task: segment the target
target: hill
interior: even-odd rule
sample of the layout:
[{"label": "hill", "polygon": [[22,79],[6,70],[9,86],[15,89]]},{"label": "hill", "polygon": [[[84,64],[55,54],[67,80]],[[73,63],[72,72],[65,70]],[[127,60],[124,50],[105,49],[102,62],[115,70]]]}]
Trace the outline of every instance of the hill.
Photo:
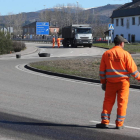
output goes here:
[{"label": "hill", "polygon": [[74,7],[59,7],[48,9],[44,9],[40,11],[24,13],[20,13],[15,15],[0,16],[0,29],[4,27],[9,27],[9,26],[13,27],[13,34],[16,35],[21,35],[22,33],[21,27],[35,21],[43,21],[50,22],[50,26],[56,26],[56,25],[60,27],[60,34],[61,32],[61,28],[65,26],[67,26],[73,23],[74,24],[78,23],[81,24],[90,24],[93,29],[93,32],[95,36],[103,36],[105,31],[107,30],[107,24],[111,21],[110,17],[113,11],[114,10],[121,6],[122,5],[112,5],[108,4],[108,5],[86,9],[79,7],[80,8]]},{"label": "hill", "polygon": [[[94,13],[92,14],[96,14],[110,17],[113,11],[114,10],[121,6],[120,4],[112,5],[109,4],[104,6],[98,7],[87,9],[89,11]],[[86,10],[86,9],[85,8],[85,10]]]},{"label": "hill", "polygon": [[[114,10],[121,6],[120,4],[111,5],[109,4],[104,6],[99,7],[89,8],[88,9],[84,8],[81,10],[86,11],[87,11],[92,14],[95,15],[97,15],[101,17],[101,19],[103,19],[102,23],[103,22],[107,23],[105,22],[110,21],[110,17],[113,11]],[[33,12],[27,13],[25,13],[27,17],[27,20],[33,21],[37,20],[35,21],[39,20],[39,14],[45,10],[40,10],[40,11]],[[45,9],[52,12],[56,10],[53,8],[49,8],[51,9]]]},{"label": "hill", "polygon": [[[114,10],[121,6],[122,5],[115,4],[117,5],[111,5],[110,4],[103,6],[99,7],[89,8],[88,9],[84,8],[80,9],[83,13],[83,11],[88,12],[91,16],[94,15],[99,15],[97,16],[101,19],[102,23],[108,23],[110,21],[110,17],[113,11]],[[40,10],[35,12],[21,13],[25,15],[25,23],[24,21],[23,25],[36,21],[40,21],[40,13],[44,11],[44,8],[43,10]],[[7,16],[0,16],[0,21],[4,23],[5,23],[6,20],[9,15],[5,15]],[[52,12],[56,11],[55,10],[55,8],[51,8],[49,9],[45,9],[46,10]],[[70,12],[75,13],[76,8],[75,10],[74,8],[70,10],[72,11]],[[63,8],[62,10],[64,10]]]}]

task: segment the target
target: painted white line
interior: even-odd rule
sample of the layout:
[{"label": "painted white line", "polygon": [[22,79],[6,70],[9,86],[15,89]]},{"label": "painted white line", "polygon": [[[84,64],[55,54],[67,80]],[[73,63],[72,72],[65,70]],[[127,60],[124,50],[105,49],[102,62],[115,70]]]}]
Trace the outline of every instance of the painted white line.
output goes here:
[{"label": "painted white line", "polygon": [[[101,84],[99,83],[95,83],[83,81],[71,79],[64,78],[50,75],[48,75],[36,72],[24,69],[25,68],[20,68],[21,65],[20,64],[14,67],[21,71],[36,75],[38,75],[44,77],[55,79],[60,80],[72,82],[85,84],[88,85],[92,85],[90,86],[95,85],[93,86],[97,85],[95,86],[101,86]],[[134,89],[130,88],[130,91],[140,92],[140,90],[138,89]],[[26,65],[27,64],[22,64],[22,66]]]},{"label": "painted white line", "polygon": [[89,56],[87,55],[91,56],[87,53],[78,54],[81,56]]},{"label": "painted white line", "polygon": [[[21,71],[36,75],[39,75],[40,76],[49,78],[54,79],[66,81],[78,83],[80,83],[93,86],[93,85],[100,86],[102,85],[98,83],[87,82],[78,80],[64,78],[60,77],[54,76],[49,75],[36,72],[28,70],[25,69],[20,67],[21,65],[18,65],[16,66],[15,67],[15,68]],[[23,67],[25,64],[22,65]]]},{"label": "painted white line", "polygon": [[[42,74],[37,72],[29,71],[31,70],[26,70],[20,67],[21,65],[17,65],[17,66],[14,67],[21,71],[36,75],[38,75],[44,77],[55,79],[60,80],[71,82],[73,82],[83,84],[89,85],[94,86],[92,85],[97,86],[101,86],[101,84],[97,83],[86,82],[82,81],[75,80],[63,78],[55,76],[49,76],[51,75]],[[125,128],[133,129],[138,130],[140,130],[140,128],[139,127],[125,126]],[[92,120],[89,122],[94,123],[100,123],[100,121],[96,121]],[[115,126],[115,124],[110,123],[109,125]],[[140,91],[136,89],[134,91],[137,92],[135,91],[139,92]],[[22,65],[23,67],[25,64]],[[133,89],[131,90],[133,91]]]},{"label": "painted white line", "polygon": [[[126,128],[138,130],[140,130],[140,128],[138,127],[125,126],[124,127]],[[92,123],[101,123],[101,121],[92,121],[94,120],[90,121]],[[117,126],[115,124],[111,124],[111,123],[108,125],[115,126]]]}]

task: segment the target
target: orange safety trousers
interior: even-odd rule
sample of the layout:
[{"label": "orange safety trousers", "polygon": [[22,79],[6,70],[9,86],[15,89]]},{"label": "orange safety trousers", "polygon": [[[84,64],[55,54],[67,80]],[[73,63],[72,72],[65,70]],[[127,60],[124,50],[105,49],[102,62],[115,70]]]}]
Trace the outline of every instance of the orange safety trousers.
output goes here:
[{"label": "orange safety trousers", "polygon": [[114,105],[116,97],[117,97],[117,111],[116,126],[120,127],[121,125],[122,127],[125,119],[127,106],[128,102],[129,92],[129,88],[130,84],[129,81],[125,80],[126,81],[115,83],[111,83],[107,82],[106,87],[105,96],[103,106],[103,110],[101,114],[102,121],[101,123],[105,124],[109,124],[110,120],[110,117],[113,105]]},{"label": "orange safety trousers", "polygon": [[55,42],[53,42],[53,49],[55,46]]},{"label": "orange safety trousers", "polygon": [[55,39],[54,37],[52,43],[53,41],[53,49],[55,46]]},{"label": "orange safety trousers", "polygon": [[58,49],[60,47],[60,43],[56,43],[58,44]]}]

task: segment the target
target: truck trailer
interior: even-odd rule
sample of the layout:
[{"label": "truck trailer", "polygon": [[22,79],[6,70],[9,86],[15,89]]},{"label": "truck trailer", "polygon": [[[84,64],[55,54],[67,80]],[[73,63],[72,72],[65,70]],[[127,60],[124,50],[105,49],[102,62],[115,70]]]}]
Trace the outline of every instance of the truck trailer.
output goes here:
[{"label": "truck trailer", "polygon": [[62,40],[63,47],[69,47],[69,45],[72,47],[76,48],[78,46],[91,47],[93,42],[92,32],[91,27],[87,24],[72,24],[71,26],[67,26],[62,28],[62,34],[63,42]]}]

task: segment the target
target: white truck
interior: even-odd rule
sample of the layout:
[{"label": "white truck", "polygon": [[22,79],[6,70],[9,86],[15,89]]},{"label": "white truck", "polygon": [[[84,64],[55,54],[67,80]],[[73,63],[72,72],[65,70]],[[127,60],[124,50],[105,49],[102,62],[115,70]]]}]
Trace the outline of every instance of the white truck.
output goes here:
[{"label": "white truck", "polygon": [[72,24],[71,26],[67,26],[62,28],[62,34],[63,42],[62,40],[63,47],[69,47],[69,45],[72,45],[70,46],[76,48],[77,46],[92,47],[93,39],[91,27],[87,24]]}]

